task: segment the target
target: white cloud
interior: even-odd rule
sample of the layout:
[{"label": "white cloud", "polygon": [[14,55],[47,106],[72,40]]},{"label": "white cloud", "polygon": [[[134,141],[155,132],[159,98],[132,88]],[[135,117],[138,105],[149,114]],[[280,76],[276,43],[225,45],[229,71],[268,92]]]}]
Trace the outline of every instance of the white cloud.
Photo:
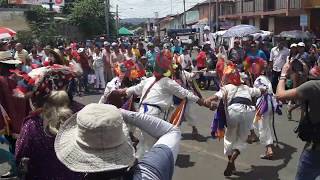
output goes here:
[{"label": "white cloud", "polygon": [[[174,14],[183,12],[183,0],[110,0],[111,5],[112,7],[111,11],[114,12],[116,11],[116,4],[118,4],[119,8],[119,14],[120,18],[151,18],[155,17],[155,12],[159,12],[159,17],[167,16],[165,15],[171,14],[171,1],[172,3],[172,13]],[[204,1],[202,0],[186,0],[186,9],[187,9],[198,3]]]}]

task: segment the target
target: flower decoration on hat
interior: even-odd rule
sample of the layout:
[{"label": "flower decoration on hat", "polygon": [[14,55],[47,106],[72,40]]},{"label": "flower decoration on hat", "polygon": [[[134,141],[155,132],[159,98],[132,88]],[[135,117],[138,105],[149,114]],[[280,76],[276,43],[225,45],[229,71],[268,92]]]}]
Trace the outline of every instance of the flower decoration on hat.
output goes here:
[{"label": "flower decoration on hat", "polygon": [[17,86],[14,90],[14,95],[20,97],[26,97],[31,94],[31,97],[40,96],[46,97],[54,90],[61,90],[68,85],[71,79],[75,77],[75,74],[70,67],[56,64],[52,66],[43,67],[32,70],[29,74],[22,72],[16,71],[13,73],[21,79],[18,81]]},{"label": "flower decoration on hat", "polygon": [[131,80],[137,79],[143,77],[145,74],[145,70],[142,64],[141,64],[130,59],[131,60],[127,60],[121,63],[117,63],[114,68],[114,69],[116,76],[121,77],[127,77]]},{"label": "flower decoration on hat", "polygon": [[168,58],[162,51],[159,55],[158,53],[156,60],[153,74],[157,77],[165,76],[166,77],[170,76],[171,74],[172,63],[171,59],[168,59]]},{"label": "flower decoration on hat", "polygon": [[223,72],[222,80],[224,84],[232,84],[237,86],[241,85],[241,80],[239,72],[237,69],[236,65],[232,63],[230,63],[226,65]]},{"label": "flower decoration on hat", "polygon": [[251,74],[256,75],[260,75],[262,72],[266,63],[262,58],[258,57],[249,56],[243,61],[244,69],[245,71],[250,73]]}]

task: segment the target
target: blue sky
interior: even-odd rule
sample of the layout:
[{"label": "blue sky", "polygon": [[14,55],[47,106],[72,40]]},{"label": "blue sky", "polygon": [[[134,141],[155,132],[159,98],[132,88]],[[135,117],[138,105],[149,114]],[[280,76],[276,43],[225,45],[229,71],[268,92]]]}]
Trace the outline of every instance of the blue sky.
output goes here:
[{"label": "blue sky", "polygon": [[[172,12],[173,14],[180,13],[183,11],[183,0],[110,0],[111,5],[112,7],[111,11],[115,13],[115,8],[117,3],[119,6],[119,14],[120,18],[154,18],[155,16],[155,12],[158,12],[159,16],[160,17],[167,16],[165,15],[171,14],[171,1],[172,3]],[[187,9],[200,2],[202,2],[205,0],[185,0],[186,2],[186,9]]]}]

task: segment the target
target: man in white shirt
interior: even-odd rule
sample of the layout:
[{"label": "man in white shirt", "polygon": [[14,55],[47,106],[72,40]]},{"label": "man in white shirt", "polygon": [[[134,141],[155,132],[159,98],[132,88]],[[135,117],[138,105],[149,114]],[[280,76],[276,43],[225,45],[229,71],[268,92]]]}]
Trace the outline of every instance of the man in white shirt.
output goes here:
[{"label": "man in white shirt", "polygon": [[214,38],[213,34],[210,32],[210,28],[209,26],[205,26],[204,29],[203,33],[203,37],[201,38],[202,40],[202,45],[203,45],[207,42],[208,42],[209,40],[210,44],[211,49],[215,49],[215,45]]},{"label": "man in white shirt", "polygon": [[[148,78],[142,81],[137,85],[130,87],[126,89],[120,89],[120,94],[124,94],[128,96],[128,97],[133,94],[140,96],[139,112],[161,118],[165,120],[168,114],[170,108],[173,103],[173,95],[174,95],[181,99],[186,99],[191,102],[199,104],[200,106],[205,105],[203,99],[193,94],[193,92],[189,91],[181,86],[175,81],[167,77],[170,73],[172,68],[171,60],[163,55],[162,56],[158,55],[155,63],[154,76]],[[148,151],[152,147],[155,142],[155,140],[148,135],[143,132],[141,137],[137,152],[138,157],[143,157],[143,154]]]},{"label": "man in white shirt", "polygon": [[17,43],[15,47],[16,49],[16,51],[14,57],[16,60],[20,60],[22,63],[26,63],[26,60],[29,59],[29,55],[28,57],[29,53],[24,49],[23,50],[23,45],[21,43]]},{"label": "man in white shirt", "polygon": [[184,53],[180,55],[180,60],[182,69],[187,71],[189,72],[194,68],[193,66],[192,59],[189,54],[189,50],[188,49],[184,49],[183,52]]},{"label": "man in white shirt", "polygon": [[272,66],[272,84],[273,92],[276,92],[276,89],[281,73],[283,67],[286,62],[287,58],[288,57],[290,52],[288,48],[286,47],[285,46],[284,41],[280,41],[276,47],[272,48],[271,52],[270,53],[270,63]]}]

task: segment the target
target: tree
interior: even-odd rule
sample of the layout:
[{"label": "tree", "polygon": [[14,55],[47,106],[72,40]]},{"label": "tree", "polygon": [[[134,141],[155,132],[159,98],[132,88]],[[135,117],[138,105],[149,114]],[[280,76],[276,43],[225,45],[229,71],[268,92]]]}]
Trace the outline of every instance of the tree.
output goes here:
[{"label": "tree", "polygon": [[[74,5],[69,16],[69,21],[74,25],[78,26],[80,29],[86,36],[91,37],[97,35],[104,34],[106,30],[105,28],[105,24],[104,1],[102,0],[78,0]],[[110,32],[115,33],[114,22],[114,18],[113,18],[110,13],[110,20],[109,18],[110,26]]]},{"label": "tree", "polygon": [[34,6],[27,11],[25,13],[26,18],[30,26],[31,30],[30,32],[22,31],[24,32],[18,32],[17,35],[18,39],[24,41],[24,43],[33,43],[36,41],[38,41],[42,43],[48,45],[46,44],[54,45],[56,38],[58,35],[58,33],[55,27],[55,23],[50,21],[50,14],[48,14],[46,9],[40,6]]}]

